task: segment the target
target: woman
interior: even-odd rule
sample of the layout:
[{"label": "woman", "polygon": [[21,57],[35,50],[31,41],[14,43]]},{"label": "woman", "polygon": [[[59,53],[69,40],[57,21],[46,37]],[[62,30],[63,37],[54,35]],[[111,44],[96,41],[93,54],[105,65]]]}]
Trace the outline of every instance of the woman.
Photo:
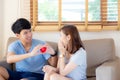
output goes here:
[{"label": "woman", "polygon": [[66,25],[60,29],[60,39],[58,45],[58,46],[60,53],[58,63],[58,67],[56,68],[52,67],[48,65],[47,65],[43,67],[43,72],[44,70],[45,74],[44,80],[86,80],[86,66],[87,68],[86,59],[86,52],[82,42],[80,38],[79,33],[76,27],[77,26],[71,25]]}]

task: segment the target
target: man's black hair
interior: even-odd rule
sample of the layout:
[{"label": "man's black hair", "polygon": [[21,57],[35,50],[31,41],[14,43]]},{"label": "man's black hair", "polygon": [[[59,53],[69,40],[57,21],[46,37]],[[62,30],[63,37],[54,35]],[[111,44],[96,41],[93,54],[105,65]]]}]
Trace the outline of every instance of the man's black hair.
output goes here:
[{"label": "man's black hair", "polygon": [[13,24],[11,28],[14,33],[20,34],[20,32],[24,29],[31,29],[31,25],[29,21],[27,19],[23,18],[20,18],[16,20]]}]

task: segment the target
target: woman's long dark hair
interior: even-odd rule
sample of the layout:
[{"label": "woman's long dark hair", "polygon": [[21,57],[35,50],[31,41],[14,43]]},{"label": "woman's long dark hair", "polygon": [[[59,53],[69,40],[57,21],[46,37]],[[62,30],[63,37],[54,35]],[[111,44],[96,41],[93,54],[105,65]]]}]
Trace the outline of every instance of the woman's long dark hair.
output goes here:
[{"label": "woman's long dark hair", "polygon": [[70,54],[74,54],[78,49],[79,51],[80,46],[81,47],[84,49],[85,49],[82,42],[78,31],[75,25],[65,25],[59,30],[61,31],[66,35],[70,35],[71,37],[69,44],[67,46],[67,50]]}]

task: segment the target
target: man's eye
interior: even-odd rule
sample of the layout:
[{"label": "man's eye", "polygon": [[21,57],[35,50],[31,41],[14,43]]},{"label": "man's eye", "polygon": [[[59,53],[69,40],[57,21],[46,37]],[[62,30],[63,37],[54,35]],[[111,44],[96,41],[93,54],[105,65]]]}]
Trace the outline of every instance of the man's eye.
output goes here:
[{"label": "man's eye", "polygon": [[27,34],[27,32],[23,33],[26,34]]},{"label": "man's eye", "polygon": [[28,31],[31,32],[31,29]]}]

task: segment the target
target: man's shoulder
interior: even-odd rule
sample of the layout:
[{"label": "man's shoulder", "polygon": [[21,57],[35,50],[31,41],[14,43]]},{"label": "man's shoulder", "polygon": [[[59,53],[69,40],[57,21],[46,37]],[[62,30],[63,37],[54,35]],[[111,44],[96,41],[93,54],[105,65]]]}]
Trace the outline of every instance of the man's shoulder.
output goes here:
[{"label": "man's shoulder", "polygon": [[9,44],[11,45],[15,45],[19,44],[19,40],[15,40],[17,41],[13,41],[12,43]]},{"label": "man's shoulder", "polygon": [[19,46],[20,45],[20,41],[19,40],[15,40],[17,41],[14,41],[8,45],[8,49],[9,47],[13,47],[14,48]]},{"label": "man's shoulder", "polygon": [[45,44],[46,42],[39,39],[33,39],[32,42],[38,44]]}]

